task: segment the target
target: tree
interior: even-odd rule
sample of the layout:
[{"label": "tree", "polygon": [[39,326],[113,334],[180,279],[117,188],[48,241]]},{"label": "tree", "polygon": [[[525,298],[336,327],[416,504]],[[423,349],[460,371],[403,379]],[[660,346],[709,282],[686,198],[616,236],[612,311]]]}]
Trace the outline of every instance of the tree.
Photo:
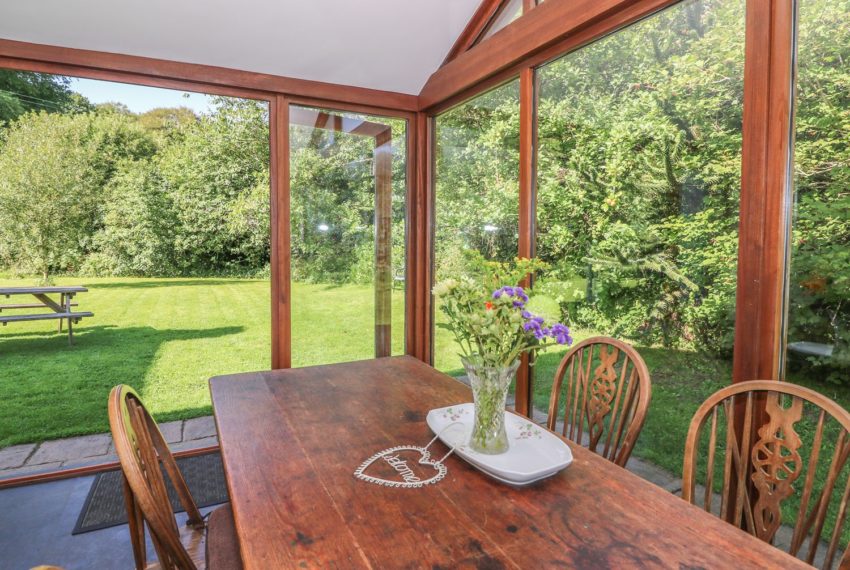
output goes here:
[{"label": "tree", "polygon": [[187,127],[198,121],[198,118],[192,110],[186,107],[178,107],[174,108],[155,108],[138,115],[139,124],[144,128],[154,134],[166,145],[169,141],[163,139],[178,133],[185,127]]},{"label": "tree", "polygon": [[17,71],[0,69],[0,126],[11,121],[28,112],[46,111],[52,113],[60,113],[78,110],[89,110],[87,102],[69,89],[70,78],[56,75]]},{"label": "tree", "polygon": [[94,252],[88,256],[84,270],[88,273],[127,276],[166,276],[175,273],[177,265],[173,241],[178,222],[174,207],[167,190],[167,186],[153,159],[147,160],[125,160],[119,166],[107,189],[102,227],[93,237]]},{"label": "tree", "polygon": [[[234,207],[261,184],[268,182],[269,148],[268,109],[258,101],[217,97],[214,112],[194,122],[183,122],[176,125],[172,143],[164,146],[158,156],[158,168],[167,185],[169,197],[174,206],[179,225],[175,226],[174,245],[180,272],[187,274],[202,274],[212,272],[239,272],[254,269],[268,260],[268,240],[253,241],[252,226],[234,222]],[[268,210],[268,199],[261,204],[255,200],[251,203]],[[244,214],[247,205],[243,202],[238,209]]]},{"label": "tree", "polygon": [[4,256],[21,270],[37,272],[46,283],[53,271],[75,269],[78,265],[100,220],[101,207],[104,202],[104,189],[120,161],[147,157],[154,151],[153,143],[140,128],[120,115],[90,113],[69,115],[41,113],[24,114],[8,129],[0,157],[0,233],[6,246]]},{"label": "tree", "polygon": [[580,275],[589,282],[587,300],[566,307],[575,323],[611,333],[671,345],[694,345],[720,352],[730,351],[734,318],[734,300],[740,169],[744,21],[743,4],[735,1],[700,0],[684,3],[555,61],[541,70],[538,201],[538,254],[555,268],[546,278],[565,281]]}]

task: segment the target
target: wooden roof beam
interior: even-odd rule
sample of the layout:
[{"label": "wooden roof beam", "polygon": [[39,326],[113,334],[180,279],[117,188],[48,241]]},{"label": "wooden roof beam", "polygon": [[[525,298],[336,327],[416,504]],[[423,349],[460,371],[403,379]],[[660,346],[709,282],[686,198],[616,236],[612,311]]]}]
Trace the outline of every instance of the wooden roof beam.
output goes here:
[{"label": "wooden roof beam", "polygon": [[479,6],[464,29],[459,36],[447,55],[441,66],[441,67],[453,60],[459,55],[470,49],[499,11],[510,0],[482,0]]},{"label": "wooden roof beam", "polygon": [[192,82],[198,91],[217,93],[223,91],[245,94],[236,96],[266,96],[270,93],[312,98],[408,112],[417,111],[418,101],[415,95],[321,82],[207,65],[180,62],[137,56],[30,43],[0,38],[0,67],[50,73],[71,74],[83,77],[174,88],[185,82]]},{"label": "wooden roof beam", "polygon": [[672,4],[678,0],[547,0],[490,37],[464,52],[432,74],[419,96],[420,110],[430,110],[440,104],[497,76],[518,73],[521,67],[538,65],[636,21]]}]

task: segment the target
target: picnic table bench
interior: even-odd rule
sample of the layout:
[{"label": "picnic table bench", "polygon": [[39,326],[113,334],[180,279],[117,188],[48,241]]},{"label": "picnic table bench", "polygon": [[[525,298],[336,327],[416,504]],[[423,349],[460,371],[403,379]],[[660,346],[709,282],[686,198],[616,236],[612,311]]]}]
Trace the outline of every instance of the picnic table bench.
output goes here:
[{"label": "picnic table bench", "polygon": [[[82,311],[76,311],[72,308],[79,305],[71,300],[77,293],[88,292],[87,288],[79,286],[70,286],[68,287],[0,287],[0,296],[10,297],[14,295],[32,295],[39,302],[8,304],[0,304],[0,322],[4,326],[11,322],[20,322],[55,319],[59,320],[58,332],[62,332],[63,321],[67,319],[69,344],[73,346],[73,324],[79,322],[82,318],[94,316],[92,312]],[[49,313],[2,314],[3,310],[22,309],[43,309],[48,308],[54,311]],[[50,294],[59,294],[59,301],[49,298]]]}]

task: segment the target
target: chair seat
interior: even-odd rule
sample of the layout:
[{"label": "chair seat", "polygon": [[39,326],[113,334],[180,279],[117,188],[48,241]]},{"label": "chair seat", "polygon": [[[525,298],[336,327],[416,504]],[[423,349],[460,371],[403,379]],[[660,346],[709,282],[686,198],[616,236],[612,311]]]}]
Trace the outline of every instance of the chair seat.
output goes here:
[{"label": "chair seat", "polygon": [[[196,530],[189,526],[183,525],[180,530],[180,540],[198,569],[215,570],[239,570],[243,569],[235,528],[232,510],[229,503],[218,508],[210,514],[206,527],[206,531]],[[163,570],[158,561],[152,561],[146,565],[145,570]]]},{"label": "chair seat", "polygon": [[[199,569],[205,568],[205,561],[206,539],[205,532],[184,524],[180,526],[179,533],[180,541],[188,553],[196,567]],[[163,570],[163,567],[157,559],[146,563],[145,570]]]},{"label": "chair seat", "polygon": [[206,570],[239,570],[243,568],[231,505],[229,503],[213,511],[207,524],[206,556]]}]

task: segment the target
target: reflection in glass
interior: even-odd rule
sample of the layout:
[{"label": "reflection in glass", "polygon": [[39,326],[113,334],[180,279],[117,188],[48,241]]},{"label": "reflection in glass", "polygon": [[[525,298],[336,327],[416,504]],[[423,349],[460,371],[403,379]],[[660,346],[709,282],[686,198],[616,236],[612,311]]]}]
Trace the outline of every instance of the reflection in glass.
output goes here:
[{"label": "reflection in glass", "polygon": [[292,331],[292,357],[294,366],[332,363],[404,353],[404,297],[406,162],[406,126],[405,121],[290,106]]},{"label": "reflection in glass", "polygon": [[[519,101],[518,79],[475,98],[439,116],[436,123],[436,152],[435,175],[436,186],[435,277],[437,281],[474,272],[483,260],[509,261],[516,257],[518,250],[518,162],[519,158],[518,125]],[[438,369],[461,374],[462,368],[451,335],[437,327],[435,334],[435,365]],[[437,309],[436,314],[439,323],[441,313]]]}]

